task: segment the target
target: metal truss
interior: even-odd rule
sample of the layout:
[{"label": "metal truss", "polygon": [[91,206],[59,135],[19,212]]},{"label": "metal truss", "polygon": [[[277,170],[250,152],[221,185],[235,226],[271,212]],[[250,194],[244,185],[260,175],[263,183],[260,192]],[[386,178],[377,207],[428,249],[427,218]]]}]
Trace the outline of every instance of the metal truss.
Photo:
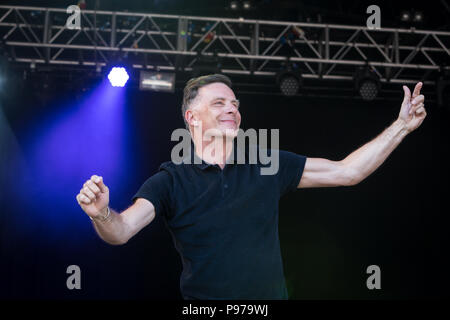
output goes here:
[{"label": "metal truss", "polygon": [[[287,64],[297,64],[304,78],[321,79],[351,80],[357,67],[369,66],[383,82],[402,83],[421,81],[434,83],[436,73],[443,68],[449,71],[448,62],[450,58],[450,32],[424,30],[383,28],[372,30],[364,26],[337,25],[329,24],[235,19],[211,17],[179,16],[158,14],[81,10],[81,29],[70,30],[65,25],[69,16],[64,9],[36,7],[0,6],[0,36],[12,60],[20,63],[95,67],[104,66],[120,56],[124,56],[133,67],[160,70],[191,70],[201,62],[201,57],[217,57],[222,73],[264,76],[273,76]],[[362,13],[362,25],[366,18]]]}]

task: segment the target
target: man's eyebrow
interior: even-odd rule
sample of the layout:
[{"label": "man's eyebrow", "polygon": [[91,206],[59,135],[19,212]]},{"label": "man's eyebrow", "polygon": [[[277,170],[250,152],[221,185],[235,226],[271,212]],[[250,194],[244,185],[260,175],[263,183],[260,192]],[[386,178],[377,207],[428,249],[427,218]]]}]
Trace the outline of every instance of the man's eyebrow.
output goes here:
[{"label": "man's eyebrow", "polygon": [[[217,100],[226,100],[226,98],[222,97],[216,97],[212,99],[211,102],[213,102]],[[239,102],[239,100],[237,99],[234,99],[230,101],[234,102]]]}]

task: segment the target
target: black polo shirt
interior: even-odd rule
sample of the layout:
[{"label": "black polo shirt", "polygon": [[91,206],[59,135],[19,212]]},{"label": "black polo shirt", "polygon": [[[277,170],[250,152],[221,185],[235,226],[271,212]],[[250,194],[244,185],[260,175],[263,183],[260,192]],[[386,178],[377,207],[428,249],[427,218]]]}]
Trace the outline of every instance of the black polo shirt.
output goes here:
[{"label": "black polo shirt", "polygon": [[[279,171],[272,175],[261,175],[261,168],[270,166],[261,163],[249,164],[248,147],[245,151],[247,164],[237,164],[236,139],[233,148],[234,163],[227,163],[223,169],[216,165],[209,164],[202,160],[200,164],[175,164],[171,161],[161,164],[158,172],[146,180],[132,199],[143,198],[149,200],[155,207],[156,215],[161,215],[172,237],[176,249],[181,257],[183,269],[180,280],[180,290],[184,299],[288,299],[283,270],[278,231],[278,203],[281,196],[296,189],[301,178],[307,157],[290,152],[279,150]],[[191,154],[186,156],[199,159],[191,146]]]}]

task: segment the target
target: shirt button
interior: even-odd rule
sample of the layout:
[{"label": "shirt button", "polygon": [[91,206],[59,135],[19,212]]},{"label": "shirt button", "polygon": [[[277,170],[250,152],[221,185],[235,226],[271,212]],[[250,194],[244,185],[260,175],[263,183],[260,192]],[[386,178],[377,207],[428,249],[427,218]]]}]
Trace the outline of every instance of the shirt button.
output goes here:
[{"label": "shirt button", "polygon": [[223,186],[226,188],[228,188],[228,185],[226,184]]}]

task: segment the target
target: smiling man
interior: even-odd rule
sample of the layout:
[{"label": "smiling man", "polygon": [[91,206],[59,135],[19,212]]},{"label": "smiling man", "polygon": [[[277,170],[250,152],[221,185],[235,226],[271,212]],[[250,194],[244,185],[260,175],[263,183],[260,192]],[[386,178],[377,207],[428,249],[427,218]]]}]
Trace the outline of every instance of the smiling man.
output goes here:
[{"label": "smiling man", "polygon": [[76,198],[81,207],[92,220],[96,231],[103,240],[113,245],[124,244],[139,231],[153,221],[156,215],[160,215],[164,220],[182,260],[183,269],[180,280],[180,289],[184,299],[288,299],[283,270],[278,233],[278,202],[281,196],[300,188],[343,186],[354,186],[368,176],[381,165],[407,134],[419,127],[426,116],[424,105],[424,96],[419,94],[423,83],[417,84],[412,95],[408,88],[404,86],[404,98],[397,120],[375,138],[340,161],[312,158],[286,151],[279,150],[279,168],[274,175],[261,175],[261,163],[252,164],[247,161],[243,164],[235,161],[236,137],[241,121],[239,103],[231,87],[231,80],[223,75],[209,75],[189,80],[184,90],[182,112],[186,125],[192,136],[191,152],[186,157],[191,160],[198,159],[177,165],[171,161],[162,164],[158,172],[146,180],[133,198],[133,204],[121,213],[109,209],[109,190],[101,177],[94,175],[86,182]]}]

